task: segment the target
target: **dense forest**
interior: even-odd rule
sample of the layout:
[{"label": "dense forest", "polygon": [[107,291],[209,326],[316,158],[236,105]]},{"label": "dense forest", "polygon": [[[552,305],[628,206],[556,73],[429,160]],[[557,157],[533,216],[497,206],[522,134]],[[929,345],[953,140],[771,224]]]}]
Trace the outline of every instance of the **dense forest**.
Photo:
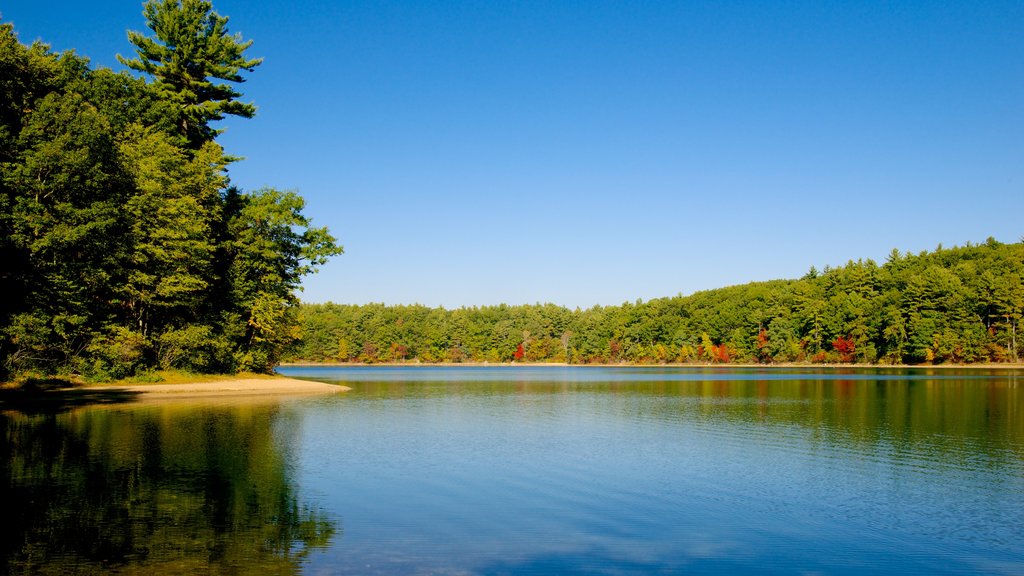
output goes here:
[{"label": "dense forest", "polygon": [[270,371],[293,335],[299,280],[340,250],[326,229],[312,227],[297,193],[272,189],[242,191],[230,183],[226,167],[236,160],[217,144],[214,123],[227,115],[253,117],[256,106],[238,100],[237,84],[262,61],[244,56],[251,42],[228,33],[227,21],[202,0],[148,0],[143,11],[150,33],[128,32],[137,53],[133,58],[118,57],[128,72],[91,67],[89,60],[73,52],[53,53],[45,43],[21,44],[11,23],[0,24],[0,295],[0,379],[27,375],[81,375],[102,380],[160,368],[213,372]]},{"label": "dense forest", "polygon": [[1024,308],[1024,243],[1004,244],[990,238],[986,243],[913,254],[893,250],[883,265],[863,260],[818,272],[813,268],[801,279],[759,282],[649,301],[572,310],[551,304],[476,307],[451,310],[421,306],[303,304],[299,310],[300,336],[284,358],[291,361],[380,362],[566,362],[576,364],[605,363],[825,363],[904,364],[1018,362],[1017,331]]}]

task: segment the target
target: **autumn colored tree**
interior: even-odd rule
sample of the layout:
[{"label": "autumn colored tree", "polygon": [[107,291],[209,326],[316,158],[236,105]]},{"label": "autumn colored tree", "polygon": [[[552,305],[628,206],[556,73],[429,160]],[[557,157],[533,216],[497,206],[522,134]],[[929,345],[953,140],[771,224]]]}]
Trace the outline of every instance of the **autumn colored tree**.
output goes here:
[{"label": "autumn colored tree", "polygon": [[406,359],[408,355],[408,348],[401,344],[396,343],[392,343],[389,352],[390,358],[394,361],[402,361]]},{"label": "autumn colored tree", "polygon": [[855,344],[853,340],[845,337],[839,336],[832,343],[832,348],[838,353],[840,361],[846,363],[852,362],[855,349]]},{"label": "autumn colored tree", "polygon": [[769,346],[768,331],[763,327],[761,327],[758,332],[756,343],[756,350],[758,361],[762,363],[766,363],[771,361],[771,355]]},{"label": "autumn colored tree", "polygon": [[719,363],[726,363],[730,362],[731,356],[728,346],[724,343],[711,346],[711,353],[714,360]]}]

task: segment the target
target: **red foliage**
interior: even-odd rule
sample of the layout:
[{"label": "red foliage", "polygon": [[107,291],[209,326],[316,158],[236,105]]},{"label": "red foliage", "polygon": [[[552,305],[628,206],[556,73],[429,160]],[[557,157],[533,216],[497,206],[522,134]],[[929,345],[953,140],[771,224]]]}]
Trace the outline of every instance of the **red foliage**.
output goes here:
[{"label": "red foliage", "polygon": [[762,327],[759,331],[756,342],[757,353],[758,359],[762,362],[770,362],[771,358],[770,351],[768,347],[769,342],[768,339],[768,334],[766,329]]},{"label": "red foliage", "polygon": [[832,347],[839,355],[842,362],[848,363],[853,361],[853,355],[855,348],[854,342],[850,339],[839,336],[832,343]]},{"label": "red foliage", "polygon": [[725,343],[713,346],[712,347],[711,352],[717,362],[726,363],[730,362],[730,355],[727,347]]},{"label": "red foliage", "polygon": [[514,359],[516,360],[520,360],[523,358],[524,354],[524,349],[523,344],[519,344],[514,354]]},{"label": "red foliage", "polygon": [[757,337],[757,341],[756,345],[759,350],[766,348],[768,344],[768,337],[767,330],[762,327],[759,332]]}]

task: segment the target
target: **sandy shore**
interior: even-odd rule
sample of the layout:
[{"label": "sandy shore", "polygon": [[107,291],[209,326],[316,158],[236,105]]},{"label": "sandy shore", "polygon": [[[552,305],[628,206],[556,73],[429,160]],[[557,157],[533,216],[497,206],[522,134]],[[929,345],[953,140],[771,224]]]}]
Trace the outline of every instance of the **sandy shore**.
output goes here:
[{"label": "sandy shore", "polygon": [[247,395],[288,395],[337,393],[352,390],[345,386],[282,377],[280,378],[264,378],[234,379],[204,382],[165,384],[93,385],[68,390],[87,392],[118,392],[145,395],[190,395],[212,396]]}]

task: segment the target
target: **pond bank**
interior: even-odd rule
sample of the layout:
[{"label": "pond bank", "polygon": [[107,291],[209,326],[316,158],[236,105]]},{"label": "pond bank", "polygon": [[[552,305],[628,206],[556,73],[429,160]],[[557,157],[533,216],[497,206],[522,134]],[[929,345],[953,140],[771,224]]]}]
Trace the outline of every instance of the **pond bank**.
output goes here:
[{"label": "pond bank", "polygon": [[158,383],[150,384],[136,384],[92,385],[75,388],[65,389],[65,392],[80,390],[84,392],[123,392],[132,394],[155,395],[240,395],[336,393],[350,390],[350,387],[284,377],[275,378],[247,378],[167,384]]},{"label": "pond bank", "polygon": [[701,369],[711,368],[728,370],[735,369],[764,369],[769,370],[792,369],[825,370],[848,369],[878,369],[949,370],[972,369],[997,370],[1017,370],[1024,369],[1024,362],[1011,363],[935,364],[880,364],[824,363],[820,364],[795,362],[762,364],[754,363],[676,363],[654,364],[617,363],[597,364],[576,364],[552,362],[462,362],[458,363],[446,362],[433,363],[421,362],[380,362],[376,363],[348,362],[293,361],[280,363],[278,367],[417,367],[453,368],[466,367],[505,367],[509,368],[532,367],[614,368],[634,368],[663,369],[668,368]]},{"label": "pond bank", "polygon": [[273,399],[295,396],[335,394],[350,391],[350,387],[285,377],[217,377],[206,379],[200,376],[194,381],[177,381],[173,383],[132,383],[80,384],[59,380],[50,380],[18,387],[8,385],[0,389],[0,408],[18,408],[69,407],[100,404],[117,404],[136,401],[157,401],[219,398],[225,400],[266,398]]}]

